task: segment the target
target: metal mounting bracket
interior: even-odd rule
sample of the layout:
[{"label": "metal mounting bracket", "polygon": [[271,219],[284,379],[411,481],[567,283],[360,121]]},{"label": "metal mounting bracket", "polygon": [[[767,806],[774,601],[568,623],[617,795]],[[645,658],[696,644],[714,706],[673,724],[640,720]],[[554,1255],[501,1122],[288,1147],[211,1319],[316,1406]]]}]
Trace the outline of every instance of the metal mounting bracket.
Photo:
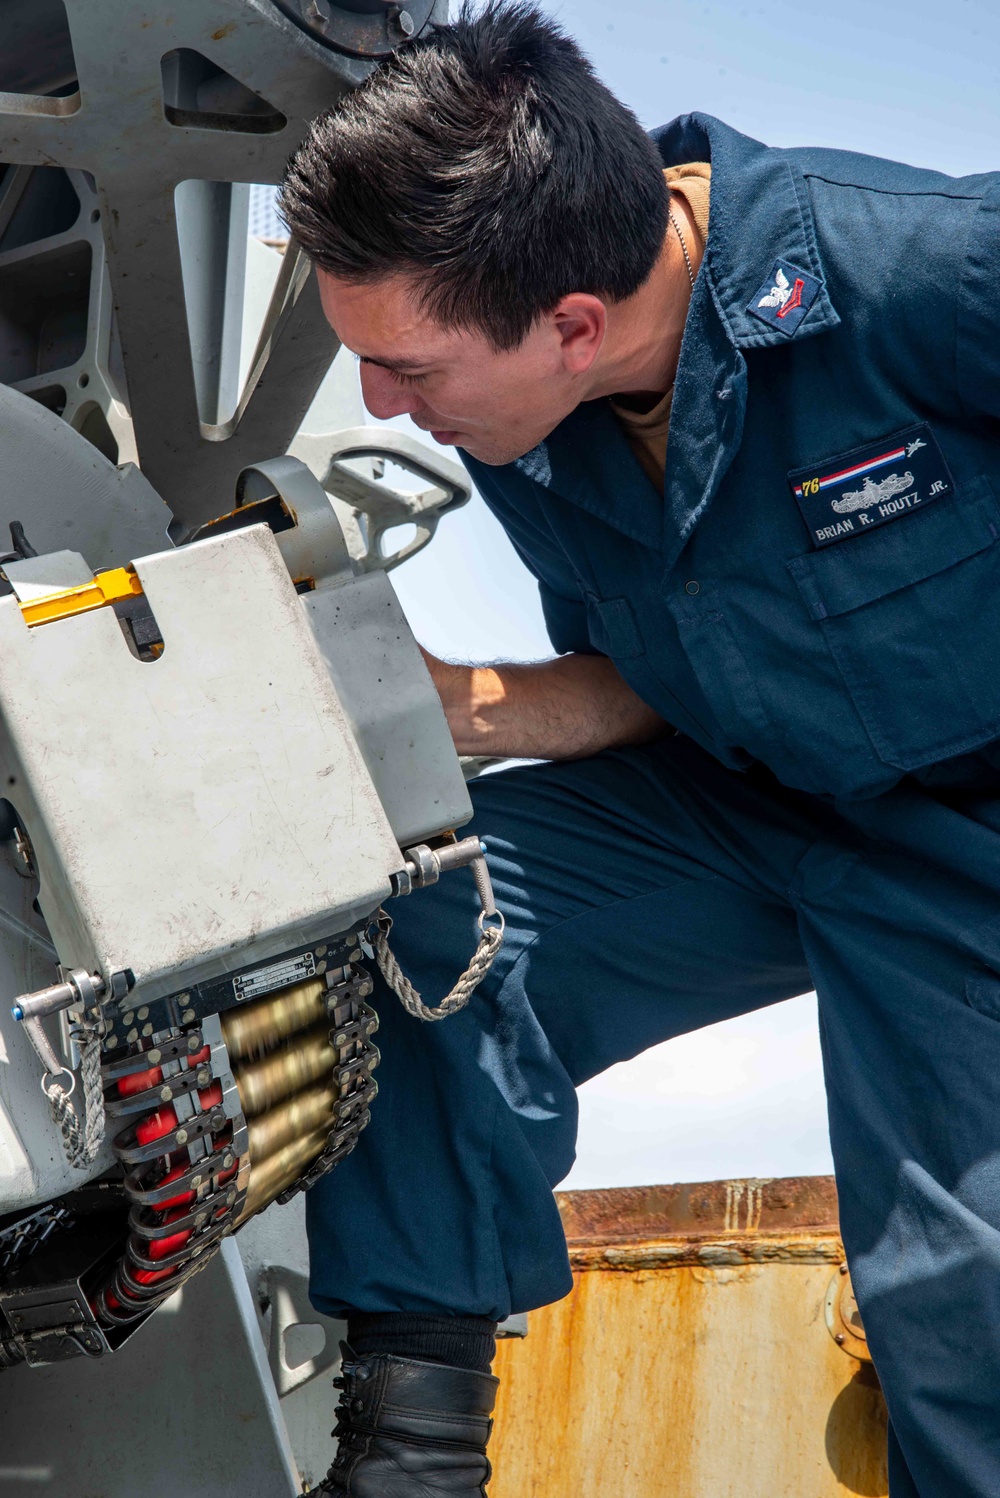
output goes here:
[{"label": "metal mounting bracket", "polygon": [[[268,1339],[268,1361],[278,1395],[282,1398],[334,1367],[340,1360],[339,1341],[346,1336],[346,1324],[315,1312],[309,1300],[307,1276],[282,1266],[268,1266],[260,1276],[259,1293],[270,1306],[270,1327]],[[324,1347],[314,1356],[294,1365],[288,1361],[287,1335],[298,1326],[319,1327],[325,1334]]]},{"label": "metal mounting bracket", "polygon": [[[388,427],[359,427],[324,436],[300,434],[289,447],[290,454],[306,463],[326,491],[333,497],[344,528],[350,553],[359,572],[389,571],[419,552],[433,538],[441,517],[468,502],[473,489],[467,473],[458,463],[428,448],[407,433]],[[416,492],[402,491],[368,477],[347,466],[347,460],[366,457],[386,459],[432,486]],[[416,535],[397,550],[385,553],[382,540],[390,530],[410,523],[416,527]]]}]

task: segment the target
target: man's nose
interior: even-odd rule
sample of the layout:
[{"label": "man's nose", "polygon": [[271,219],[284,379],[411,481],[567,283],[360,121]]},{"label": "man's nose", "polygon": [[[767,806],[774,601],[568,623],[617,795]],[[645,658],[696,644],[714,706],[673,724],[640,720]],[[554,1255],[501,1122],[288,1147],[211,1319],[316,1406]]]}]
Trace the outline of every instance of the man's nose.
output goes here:
[{"label": "man's nose", "polygon": [[362,365],[360,377],[363,401],[370,414],[379,419],[385,419],[402,414],[411,414],[419,408],[421,402],[415,392],[400,384],[390,371],[373,365]]}]

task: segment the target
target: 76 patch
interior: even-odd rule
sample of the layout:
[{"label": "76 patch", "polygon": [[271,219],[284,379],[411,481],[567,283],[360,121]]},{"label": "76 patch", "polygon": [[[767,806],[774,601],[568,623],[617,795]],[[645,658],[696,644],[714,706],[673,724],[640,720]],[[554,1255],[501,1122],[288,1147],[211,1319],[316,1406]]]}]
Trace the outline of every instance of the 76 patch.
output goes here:
[{"label": "76 patch", "polygon": [[949,469],[929,425],[922,423],[842,454],[790,472],[788,480],[816,547],[822,547],[856,536],[923,507],[954,489]]}]

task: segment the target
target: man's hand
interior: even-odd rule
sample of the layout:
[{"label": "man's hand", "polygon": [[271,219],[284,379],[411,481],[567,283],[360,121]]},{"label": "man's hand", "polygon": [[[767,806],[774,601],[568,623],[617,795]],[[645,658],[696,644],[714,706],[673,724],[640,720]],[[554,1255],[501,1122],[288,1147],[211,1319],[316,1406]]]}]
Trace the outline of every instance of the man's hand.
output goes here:
[{"label": "man's hand", "polygon": [[565,760],[586,757],[603,749],[647,742],[664,735],[669,726],[633,692],[607,657],[572,654],[541,663],[525,665],[470,666],[447,663],[421,651],[443,704],[458,753],[470,755]]}]

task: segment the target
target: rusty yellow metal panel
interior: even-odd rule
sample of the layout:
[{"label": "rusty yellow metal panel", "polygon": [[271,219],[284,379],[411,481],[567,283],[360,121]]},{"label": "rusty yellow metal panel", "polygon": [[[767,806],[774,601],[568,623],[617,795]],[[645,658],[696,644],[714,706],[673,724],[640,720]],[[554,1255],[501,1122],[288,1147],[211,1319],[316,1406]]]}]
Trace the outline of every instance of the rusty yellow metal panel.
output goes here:
[{"label": "rusty yellow metal panel", "polygon": [[527,1340],[501,1342],[496,1367],[502,1382],[492,1452],[495,1471],[490,1498],[883,1498],[887,1494],[885,1405],[851,1306],[831,1178],[749,1181],[564,1194],[560,1199],[574,1271],[574,1291],[565,1301],[530,1315]]}]

